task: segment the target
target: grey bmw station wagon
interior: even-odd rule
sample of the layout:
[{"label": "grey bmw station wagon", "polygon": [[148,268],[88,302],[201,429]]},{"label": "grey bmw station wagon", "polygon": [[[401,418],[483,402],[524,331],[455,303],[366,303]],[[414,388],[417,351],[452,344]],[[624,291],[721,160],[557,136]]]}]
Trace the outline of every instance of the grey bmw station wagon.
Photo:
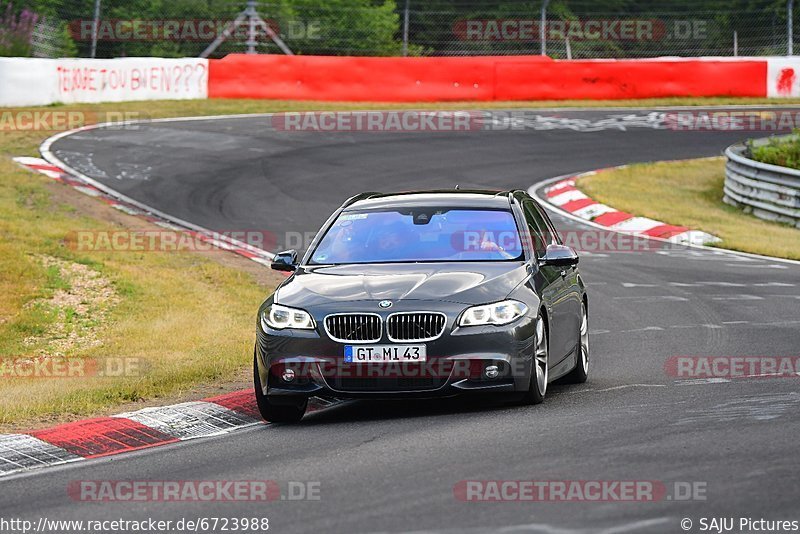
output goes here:
[{"label": "grey bmw station wagon", "polygon": [[271,267],[291,274],[259,308],[254,356],[254,383],[258,406],[265,421],[294,423],[303,417],[310,397],[363,398],[443,397],[464,394],[503,394],[520,403],[535,404],[543,402],[549,383],[557,379],[577,383],[586,381],[589,367],[588,300],[575,251],[563,245],[547,213],[524,191],[463,191],[457,190],[392,194],[364,193],[348,200],[329,218],[301,259],[294,250],[277,254]]}]

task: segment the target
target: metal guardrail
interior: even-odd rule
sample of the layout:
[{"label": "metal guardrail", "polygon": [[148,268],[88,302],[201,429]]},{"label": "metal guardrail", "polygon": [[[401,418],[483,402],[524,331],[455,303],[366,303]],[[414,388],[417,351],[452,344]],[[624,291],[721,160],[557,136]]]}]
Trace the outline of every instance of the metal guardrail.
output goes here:
[{"label": "metal guardrail", "polygon": [[[800,229],[800,171],[779,166],[761,163],[745,157],[746,146],[743,142],[726,149],[725,154],[727,158],[724,191],[724,200],[727,204],[742,208],[746,212],[766,220],[791,224]],[[767,143],[768,138],[755,141],[756,146]]]}]

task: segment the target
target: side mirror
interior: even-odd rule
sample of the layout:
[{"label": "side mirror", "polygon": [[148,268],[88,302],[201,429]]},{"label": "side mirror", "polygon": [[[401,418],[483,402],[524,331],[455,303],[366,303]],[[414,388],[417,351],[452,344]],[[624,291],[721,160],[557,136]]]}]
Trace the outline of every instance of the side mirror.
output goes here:
[{"label": "side mirror", "polygon": [[276,254],[272,261],[271,266],[273,270],[288,272],[294,272],[297,268],[297,259],[298,255],[296,250],[288,250]]},{"label": "side mirror", "polygon": [[579,262],[579,257],[575,250],[567,246],[554,244],[552,244],[547,247],[545,255],[538,260],[539,266],[567,267],[576,266]]}]

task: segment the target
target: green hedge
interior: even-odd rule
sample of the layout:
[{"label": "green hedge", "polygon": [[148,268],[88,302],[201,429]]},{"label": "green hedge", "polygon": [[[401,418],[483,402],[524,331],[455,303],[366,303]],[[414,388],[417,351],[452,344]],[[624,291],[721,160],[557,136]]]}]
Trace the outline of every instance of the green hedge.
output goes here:
[{"label": "green hedge", "polygon": [[756,146],[751,141],[749,144],[749,156],[756,161],[763,163],[796,169],[800,169],[800,131],[795,131],[796,136],[789,138],[774,138],[769,140],[767,144]]}]

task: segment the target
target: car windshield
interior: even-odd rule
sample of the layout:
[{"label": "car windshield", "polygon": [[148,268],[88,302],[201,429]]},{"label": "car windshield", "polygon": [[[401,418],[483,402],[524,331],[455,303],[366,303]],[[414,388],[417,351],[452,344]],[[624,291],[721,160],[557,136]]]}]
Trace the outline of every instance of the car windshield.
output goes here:
[{"label": "car windshield", "polygon": [[524,257],[517,226],[510,210],[429,208],[412,209],[371,211],[347,211],[342,213],[320,241],[311,257],[311,264],[328,264],[391,263],[453,261],[519,261]]}]

